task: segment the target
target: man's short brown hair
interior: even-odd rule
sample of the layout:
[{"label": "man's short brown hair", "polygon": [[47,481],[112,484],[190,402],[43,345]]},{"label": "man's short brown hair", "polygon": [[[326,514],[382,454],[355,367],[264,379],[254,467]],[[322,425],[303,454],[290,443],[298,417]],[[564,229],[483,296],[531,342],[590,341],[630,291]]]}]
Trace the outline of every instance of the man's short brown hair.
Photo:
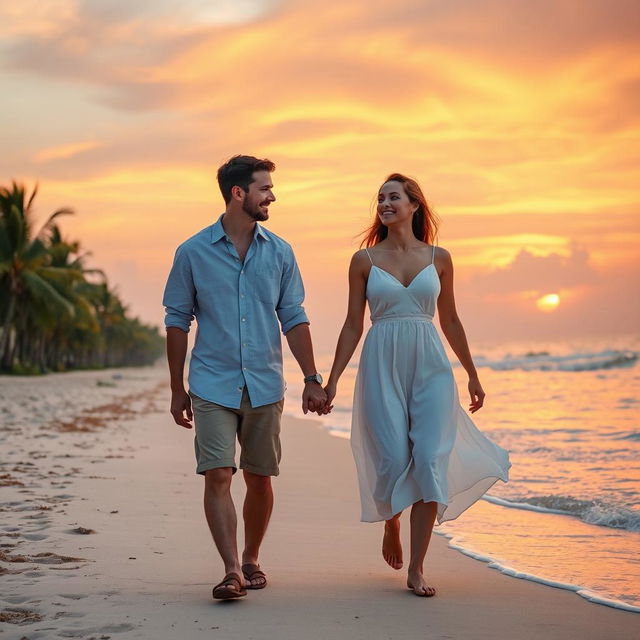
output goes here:
[{"label": "man's short brown hair", "polygon": [[271,172],[275,170],[275,164],[271,161],[267,159],[259,159],[253,156],[241,155],[235,155],[218,169],[217,176],[218,183],[225,203],[229,203],[231,199],[231,191],[234,186],[238,186],[246,192],[249,190],[249,185],[254,181],[253,174],[258,171],[266,171]]}]

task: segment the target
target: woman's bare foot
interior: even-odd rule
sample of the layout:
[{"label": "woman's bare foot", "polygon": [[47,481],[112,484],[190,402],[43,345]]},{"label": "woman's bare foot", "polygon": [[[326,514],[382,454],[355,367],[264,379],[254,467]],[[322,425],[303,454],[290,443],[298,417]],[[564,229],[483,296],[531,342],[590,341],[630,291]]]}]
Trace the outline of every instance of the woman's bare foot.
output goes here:
[{"label": "woman's bare foot", "polygon": [[409,571],[407,581],[407,588],[413,591],[416,596],[425,597],[432,597],[436,595],[436,589],[426,584],[424,577],[421,571]]},{"label": "woman's bare foot", "polygon": [[385,525],[382,548],[382,555],[386,562],[394,569],[398,570],[403,567],[402,547],[400,539],[400,514],[389,520],[385,521]]}]

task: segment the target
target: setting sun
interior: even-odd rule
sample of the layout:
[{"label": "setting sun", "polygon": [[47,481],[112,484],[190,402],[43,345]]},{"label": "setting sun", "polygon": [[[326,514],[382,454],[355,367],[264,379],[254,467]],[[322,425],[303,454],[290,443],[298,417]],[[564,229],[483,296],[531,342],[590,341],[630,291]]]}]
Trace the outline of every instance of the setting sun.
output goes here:
[{"label": "setting sun", "polygon": [[558,306],[560,302],[560,298],[558,294],[552,293],[554,294],[547,294],[539,298],[536,302],[537,307],[542,311],[546,311],[549,312],[555,310]]}]

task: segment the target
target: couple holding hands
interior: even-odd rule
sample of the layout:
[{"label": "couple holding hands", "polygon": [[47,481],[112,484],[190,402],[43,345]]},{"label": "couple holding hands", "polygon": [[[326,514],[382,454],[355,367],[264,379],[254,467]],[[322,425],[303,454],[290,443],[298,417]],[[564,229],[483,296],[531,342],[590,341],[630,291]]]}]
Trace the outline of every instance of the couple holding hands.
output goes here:
[{"label": "couple holding hands", "polygon": [[[273,507],[271,476],[277,476],[281,450],[279,437],[284,398],[280,330],[304,374],[303,412],[330,413],[338,382],[362,335],[365,306],[369,302],[372,324],[364,342],[354,392],[351,443],[358,474],[363,522],[385,521],[381,554],[394,570],[403,566],[399,519],[404,509],[411,507],[410,557],[406,586],[421,597],[435,596],[435,589],[425,581],[423,565],[434,523],[455,518],[479,498],[498,479],[508,481],[509,454],[481,433],[461,406],[450,364],[433,321],[437,307],[441,329],[469,377],[470,413],[482,408],[484,395],[455,306],[451,257],[445,249],[435,246],[436,221],[416,180],[393,173],[379,187],[376,216],[363,241],[364,249],[355,253],[350,263],[348,310],[326,386],[315,365],[308,319],[303,308],[304,288],[291,245],[259,224],[269,218],[269,205],[275,201],[271,176],[276,167],[270,160],[236,155],[218,169],[218,182],[227,208],[218,220],[178,246],[165,289],[167,351],[171,380],[171,414],[177,424],[189,429],[195,423],[196,472],[204,476],[204,505],[207,522],[225,567],[225,578],[213,588],[213,598],[226,600],[246,596],[247,590],[267,587],[267,576],[259,565],[259,552]],[[247,489],[243,510],[245,545],[240,558],[236,547],[237,515],[230,491],[235,465],[235,439],[240,443],[240,463]],[[195,316],[198,328],[189,368],[189,392],[183,382],[189,327]]]}]

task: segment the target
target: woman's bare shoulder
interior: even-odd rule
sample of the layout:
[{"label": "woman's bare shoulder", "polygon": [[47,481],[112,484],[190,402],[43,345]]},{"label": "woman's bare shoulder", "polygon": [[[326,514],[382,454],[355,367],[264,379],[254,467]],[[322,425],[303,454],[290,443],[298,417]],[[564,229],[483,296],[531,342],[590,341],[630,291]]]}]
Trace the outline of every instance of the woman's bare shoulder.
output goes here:
[{"label": "woman's bare shoulder", "polygon": [[446,274],[453,272],[453,264],[450,252],[446,248],[435,245],[434,263],[438,270],[438,272],[441,277]]},{"label": "woman's bare shoulder", "polygon": [[364,264],[371,264],[370,256],[372,253],[371,249],[368,250],[369,254],[365,248],[359,250],[354,253],[351,259],[352,264],[357,264],[355,265]]},{"label": "woman's bare shoulder", "polygon": [[367,278],[372,264],[372,261],[365,249],[360,249],[354,253],[351,259],[349,271],[351,275],[357,275],[365,279]]},{"label": "woman's bare shoulder", "polygon": [[446,261],[451,261],[451,255],[449,251],[445,248],[439,245],[435,245],[435,255],[436,257]]}]

